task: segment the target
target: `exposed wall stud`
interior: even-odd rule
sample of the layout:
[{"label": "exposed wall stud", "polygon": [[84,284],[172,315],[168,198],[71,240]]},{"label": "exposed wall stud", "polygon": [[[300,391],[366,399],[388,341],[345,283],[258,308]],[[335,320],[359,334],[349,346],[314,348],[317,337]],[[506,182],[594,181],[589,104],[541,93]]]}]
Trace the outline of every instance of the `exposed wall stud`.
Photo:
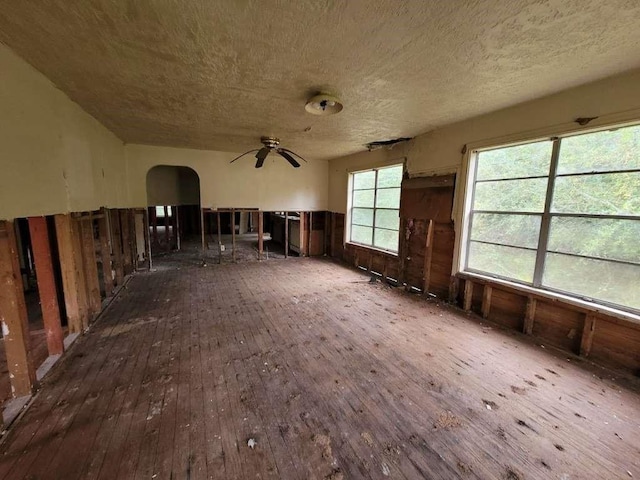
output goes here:
[{"label": "exposed wall stud", "polygon": [[523,334],[532,335],[535,316],[537,300],[531,296],[528,296],[527,300],[525,316],[523,328]]},{"label": "exposed wall stud", "polygon": [[100,251],[103,274],[103,282],[106,296],[112,295],[114,288],[111,259],[110,232],[109,229],[109,218],[108,211],[103,208],[101,217],[98,221],[98,225],[100,246]]},{"label": "exposed wall stud", "polygon": [[218,210],[217,215],[217,230],[218,248],[219,260],[219,264],[222,264],[222,244],[221,223],[221,214]]},{"label": "exposed wall stud", "polygon": [[431,265],[433,253],[434,224],[434,222],[431,218],[428,222],[425,250],[423,272],[424,272],[423,283],[423,295],[428,295],[430,286],[431,272]]},{"label": "exposed wall stud", "polygon": [[88,312],[89,314],[82,325],[86,328],[91,317],[97,315],[101,309],[101,300],[98,275],[95,253],[93,222],[91,215],[89,219],[77,220],[80,231],[82,246],[82,251],[84,274],[88,304]]},{"label": "exposed wall stud", "polygon": [[463,308],[466,312],[470,312],[471,310],[472,301],[474,285],[472,281],[467,279],[465,280],[464,291]]},{"label": "exposed wall stud", "polygon": [[51,356],[63,353],[64,349],[63,338],[57,289],[55,281],[46,217],[30,217],[28,220],[35,265],[37,282],[44,327],[46,334],[48,351]]},{"label": "exposed wall stud", "polygon": [[591,351],[595,329],[596,323],[596,315],[589,313],[585,315],[585,316],[580,348],[580,352],[579,352],[581,356],[588,357]]},{"label": "exposed wall stud", "polygon": [[17,397],[31,394],[36,383],[36,377],[30,350],[30,337],[26,306],[24,296],[22,278],[19,264],[17,246],[14,225],[12,221],[0,221],[0,314],[6,355],[13,396]]},{"label": "exposed wall stud", "polygon": [[258,214],[258,260],[262,260],[263,255],[264,241],[264,220],[263,213],[261,210]]},{"label": "exposed wall stud", "polygon": [[492,286],[485,284],[483,290],[482,306],[481,309],[483,318],[488,318],[490,313],[491,306],[492,290]]}]

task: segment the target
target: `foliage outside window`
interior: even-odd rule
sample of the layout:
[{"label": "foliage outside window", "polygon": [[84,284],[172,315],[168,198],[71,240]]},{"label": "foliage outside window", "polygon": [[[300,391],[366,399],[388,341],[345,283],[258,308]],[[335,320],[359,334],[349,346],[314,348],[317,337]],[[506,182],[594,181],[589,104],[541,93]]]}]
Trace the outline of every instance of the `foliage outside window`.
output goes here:
[{"label": "foliage outside window", "polygon": [[640,125],[478,152],[475,163],[472,206],[469,218],[469,230],[465,270],[487,274],[594,301],[640,311]]},{"label": "foliage outside window", "polygon": [[351,174],[349,241],[353,243],[369,246],[393,252],[398,252],[400,191],[403,172],[403,165],[374,169]]}]

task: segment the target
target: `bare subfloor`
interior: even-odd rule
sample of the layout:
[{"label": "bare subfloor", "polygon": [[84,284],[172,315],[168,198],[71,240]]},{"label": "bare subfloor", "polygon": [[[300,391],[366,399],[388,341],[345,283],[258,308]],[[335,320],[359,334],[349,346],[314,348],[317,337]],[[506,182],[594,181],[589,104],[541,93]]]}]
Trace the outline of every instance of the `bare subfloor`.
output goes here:
[{"label": "bare subfloor", "polygon": [[611,373],[581,363],[516,335],[502,332],[447,308],[369,280],[366,275],[324,260],[294,258],[264,262],[200,266],[196,259],[135,276],[107,312],[75,346],[48,377],[34,403],[1,447],[0,478],[235,479],[273,478],[294,479],[418,478],[589,479],[640,478],[640,397],[635,380],[613,380]]}]

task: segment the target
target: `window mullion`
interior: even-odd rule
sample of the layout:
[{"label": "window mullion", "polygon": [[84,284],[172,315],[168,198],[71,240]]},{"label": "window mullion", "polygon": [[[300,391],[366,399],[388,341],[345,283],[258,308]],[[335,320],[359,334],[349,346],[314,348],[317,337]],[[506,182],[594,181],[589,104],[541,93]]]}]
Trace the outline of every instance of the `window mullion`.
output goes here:
[{"label": "window mullion", "polygon": [[377,169],[376,168],[375,173],[374,193],[373,208],[372,233],[371,245],[374,246],[375,238],[376,213],[377,192],[378,188],[377,186],[378,184],[378,176],[379,170]]},{"label": "window mullion", "polygon": [[553,146],[546,194],[544,211],[542,216],[541,227],[539,237],[533,281],[533,287],[539,287],[542,285],[542,279],[544,271],[546,253],[549,237],[551,217],[551,207],[554,191],[561,141],[558,137],[553,140]]}]

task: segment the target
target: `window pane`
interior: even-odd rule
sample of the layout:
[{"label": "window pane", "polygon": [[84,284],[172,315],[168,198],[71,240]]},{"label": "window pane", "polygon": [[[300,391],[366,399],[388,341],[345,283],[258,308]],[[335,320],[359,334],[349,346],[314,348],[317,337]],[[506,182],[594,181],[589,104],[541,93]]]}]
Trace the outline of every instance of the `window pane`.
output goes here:
[{"label": "window pane", "polygon": [[380,227],[388,229],[392,229],[399,230],[399,210],[376,210],[375,216],[376,222],[376,227]]},{"label": "window pane", "polygon": [[534,272],[536,251],[528,250],[513,247],[501,246],[480,243],[471,241],[468,254],[468,268],[480,271],[495,274],[504,277],[530,283],[532,282]]},{"label": "window pane", "polygon": [[640,263],[640,220],[601,219],[593,218],[554,217],[551,221],[551,226],[548,247],[550,251],[602,258]]},{"label": "window pane", "polygon": [[353,191],[353,207],[364,207],[373,208],[374,204],[374,190],[362,190],[358,191]]},{"label": "window pane", "polygon": [[367,171],[353,174],[353,190],[364,189],[371,189],[375,188],[375,171]]},{"label": "window pane", "polygon": [[544,209],[547,185],[547,178],[535,179],[509,180],[492,182],[476,183],[474,202],[473,210],[486,210],[520,212],[542,212]]},{"label": "window pane", "polygon": [[351,230],[351,241],[353,242],[371,245],[372,243],[373,229],[370,227],[352,225]]},{"label": "window pane", "polygon": [[604,131],[575,136],[562,139],[558,165],[558,174],[605,171],[635,169],[640,169],[640,126],[622,128],[612,131]]},{"label": "window pane", "polygon": [[590,298],[602,300],[623,306],[640,309],[640,295],[638,295],[638,285],[640,285],[640,266],[628,265],[599,260],[576,257],[562,254],[548,253],[546,259],[543,285],[560,290],[578,294]]},{"label": "window pane", "polygon": [[156,211],[156,216],[160,217],[164,217],[164,206],[157,206],[155,207]]},{"label": "window pane", "polygon": [[545,176],[549,174],[549,168],[553,144],[550,140],[528,144],[481,152],[478,154],[477,165],[477,180],[484,180],[514,178],[538,176]]},{"label": "window pane", "polygon": [[391,188],[387,189],[383,189],[377,190],[376,207],[381,208],[399,209],[400,199],[400,188]]},{"label": "window pane", "polygon": [[539,236],[541,217],[536,215],[487,214],[479,213],[473,214],[471,239],[514,246],[532,248],[537,248]]},{"label": "window pane", "polygon": [[352,211],[352,215],[351,219],[353,224],[368,226],[373,226],[373,218],[374,210],[370,209],[354,208]]},{"label": "window pane", "polygon": [[374,246],[380,248],[397,252],[398,248],[398,241],[399,235],[397,230],[388,230],[375,228],[375,232],[374,241]]},{"label": "window pane", "polygon": [[402,180],[403,170],[403,166],[399,165],[393,167],[380,169],[378,173],[377,188],[400,187]]},{"label": "window pane", "polygon": [[552,206],[552,212],[567,213],[601,214],[616,215],[640,215],[640,172],[634,173],[601,174],[565,177],[557,177]]}]

